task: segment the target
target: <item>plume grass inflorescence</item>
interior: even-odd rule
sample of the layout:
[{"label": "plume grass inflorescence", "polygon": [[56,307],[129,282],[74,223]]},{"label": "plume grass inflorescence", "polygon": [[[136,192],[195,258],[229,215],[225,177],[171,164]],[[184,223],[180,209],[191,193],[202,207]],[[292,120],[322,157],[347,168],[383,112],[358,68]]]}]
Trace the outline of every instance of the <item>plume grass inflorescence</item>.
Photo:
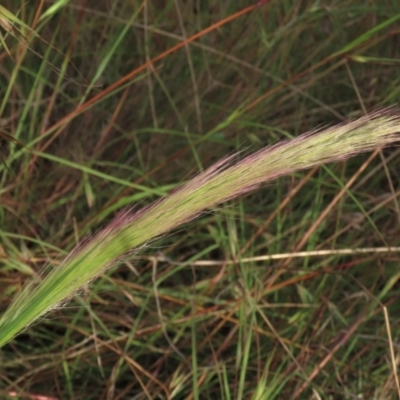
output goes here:
[{"label": "plume grass inflorescence", "polygon": [[237,154],[221,160],[167,196],[138,211],[124,210],[102,230],[84,243],[77,246],[58,267],[54,268],[44,277],[39,276],[28,282],[9,307],[0,320],[0,346],[5,344],[21,331],[30,325],[41,316],[64,303],[91,281],[117,263],[123,256],[199,215],[202,211],[255,189],[262,184],[283,175],[324,163],[342,160],[357,154],[379,148],[399,140],[400,122],[400,115],[392,109],[386,109],[356,120],[320,131],[306,133],[294,139],[281,142],[239,159]]}]

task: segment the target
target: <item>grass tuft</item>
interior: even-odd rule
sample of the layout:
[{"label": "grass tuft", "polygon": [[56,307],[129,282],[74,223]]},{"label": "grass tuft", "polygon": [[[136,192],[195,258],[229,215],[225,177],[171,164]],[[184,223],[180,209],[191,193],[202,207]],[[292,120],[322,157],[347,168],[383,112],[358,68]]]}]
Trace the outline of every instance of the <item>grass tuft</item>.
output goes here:
[{"label": "grass tuft", "polygon": [[167,233],[180,225],[197,217],[202,212],[223,202],[253,190],[258,186],[280,176],[324,163],[346,159],[359,153],[385,146],[399,140],[400,124],[400,117],[394,110],[383,110],[366,117],[318,132],[306,133],[293,140],[282,142],[249,155],[237,162],[233,162],[239,155],[233,155],[221,160],[163,199],[141,210],[134,212],[127,210],[123,211],[108,225],[96,235],[82,244],[78,245],[62,263],[45,277],[38,276],[29,282],[0,319],[0,347],[11,340],[16,334],[30,325],[45,313],[63,304],[90,282],[111,267],[128,252],[136,251],[141,246]]},{"label": "grass tuft", "polygon": [[[399,72],[400,2],[347,0],[311,2],[239,0],[232,2],[165,0],[138,1],[28,1],[2,0],[0,8],[0,310],[0,398],[35,398],[87,400],[244,398],[270,400],[288,398],[392,399],[400,396],[396,356],[400,333],[399,284],[400,224],[399,189],[400,151],[397,145],[384,147],[398,136]],[[347,159],[361,151],[369,154]],[[252,152],[239,151],[248,145]],[[369,115],[367,110],[383,110]]]}]

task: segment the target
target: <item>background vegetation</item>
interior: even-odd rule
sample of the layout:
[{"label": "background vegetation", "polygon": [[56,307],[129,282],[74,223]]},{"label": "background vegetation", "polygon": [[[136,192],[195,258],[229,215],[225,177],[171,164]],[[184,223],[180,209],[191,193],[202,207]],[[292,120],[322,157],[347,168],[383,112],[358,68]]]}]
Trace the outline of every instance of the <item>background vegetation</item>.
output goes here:
[{"label": "background vegetation", "polygon": [[[79,239],[94,233],[124,206],[142,206],[160,197],[224,155],[240,150],[254,150],[323,125],[345,121],[383,106],[399,103],[399,34],[400,4],[396,1],[275,1],[255,7],[245,1],[55,1],[32,0],[27,2],[4,0],[1,5],[18,17],[12,27],[3,10],[0,76],[0,158],[0,312],[4,311],[25,281],[45,265],[56,266]],[[0,398],[108,399],[240,399],[355,399],[393,399],[398,393],[395,370],[399,345],[399,258],[396,253],[374,254],[362,250],[399,244],[399,149],[393,148],[282,178],[268,187],[220,207],[142,250],[95,282],[64,308],[55,311],[0,350]],[[147,63],[179,43],[181,48]],[[198,32],[205,33],[194,42],[187,39]],[[291,257],[302,250],[303,257]]]}]

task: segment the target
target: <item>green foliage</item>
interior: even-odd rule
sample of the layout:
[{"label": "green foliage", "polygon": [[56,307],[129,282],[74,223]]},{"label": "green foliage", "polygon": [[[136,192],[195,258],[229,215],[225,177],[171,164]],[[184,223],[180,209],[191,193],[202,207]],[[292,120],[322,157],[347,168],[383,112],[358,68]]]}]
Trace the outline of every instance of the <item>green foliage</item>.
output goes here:
[{"label": "green foliage", "polygon": [[270,148],[263,149],[230,166],[231,157],[216,164],[164,199],[136,213],[126,211],[117,216],[111,223],[85,244],[77,246],[62,263],[45,277],[37,277],[28,283],[0,320],[0,347],[46,312],[66,301],[99,275],[103,273],[128,252],[136,249],[192,219],[207,209],[251,190],[261,184],[279,176],[326,162],[344,159],[361,152],[384,146],[399,140],[400,117],[388,111],[383,111],[367,117],[314,134],[308,133],[290,141],[277,144]]},{"label": "green foliage", "polygon": [[[0,123],[0,354],[0,398],[114,399],[137,398],[218,398],[227,399],[336,398],[393,399],[398,392],[395,368],[400,317],[398,306],[398,245],[400,213],[398,203],[399,147],[374,150],[394,139],[398,129],[397,111],[375,112],[399,103],[398,3],[347,0],[320,2],[271,1],[252,6],[247,1],[223,2],[174,0],[134,2],[4,1],[0,8],[1,86]],[[322,132],[301,138],[301,133],[317,129]],[[343,159],[360,152],[372,152],[347,160]],[[257,187],[275,178],[267,187]]]}]

